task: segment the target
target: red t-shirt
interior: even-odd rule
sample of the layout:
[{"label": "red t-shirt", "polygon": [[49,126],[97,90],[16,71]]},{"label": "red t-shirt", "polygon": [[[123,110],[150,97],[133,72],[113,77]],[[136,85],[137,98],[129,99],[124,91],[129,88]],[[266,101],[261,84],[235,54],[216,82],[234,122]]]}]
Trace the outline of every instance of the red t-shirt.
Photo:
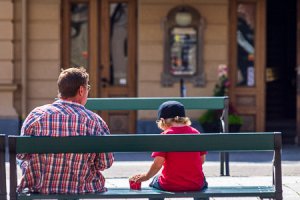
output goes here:
[{"label": "red t-shirt", "polygon": [[[159,182],[160,186],[163,190],[172,191],[198,191],[202,189],[204,181],[204,177],[201,160],[201,156],[208,152],[153,152],[152,157],[160,156],[165,158],[165,161],[163,165],[163,169],[161,174],[159,178]],[[197,130],[189,126],[184,126],[180,127],[172,127],[163,132],[162,134],[181,134],[190,133],[195,134],[199,133]]]}]

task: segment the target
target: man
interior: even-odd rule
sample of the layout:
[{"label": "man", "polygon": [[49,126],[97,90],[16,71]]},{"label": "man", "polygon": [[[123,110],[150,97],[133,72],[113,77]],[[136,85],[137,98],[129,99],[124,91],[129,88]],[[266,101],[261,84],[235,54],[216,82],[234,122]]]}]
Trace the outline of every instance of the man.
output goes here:
[{"label": "man", "polygon": [[[104,186],[105,180],[100,171],[108,168],[112,165],[114,158],[112,153],[93,153],[85,154],[62,153],[58,154],[18,154],[17,156],[21,161],[21,166],[23,173],[22,179],[17,189],[19,193],[26,189],[30,192],[47,193],[83,193],[102,192],[107,190]],[[96,114],[84,107],[87,101],[88,93],[91,87],[88,85],[89,77],[84,68],[69,68],[61,72],[57,81],[58,87],[58,94],[59,100],[55,101],[54,103],[35,108],[27,117],[24,122],[21,131],[21,135],[36,136],[66,137],[73,136],[106,135],[110,134],[109,130],[105,122]]]}]

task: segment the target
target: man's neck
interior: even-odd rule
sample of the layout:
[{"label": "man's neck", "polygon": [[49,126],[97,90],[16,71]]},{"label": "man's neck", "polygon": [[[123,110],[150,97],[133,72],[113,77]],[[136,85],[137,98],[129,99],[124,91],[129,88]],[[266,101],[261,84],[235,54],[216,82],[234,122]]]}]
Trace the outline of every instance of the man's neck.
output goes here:
[{"label": "man's neck", "polygon": [[74,97],[70,97],[68,98],[59,98],[62,100],[71,102],[81,104],[81,100],[80,102],[79,98]]}]

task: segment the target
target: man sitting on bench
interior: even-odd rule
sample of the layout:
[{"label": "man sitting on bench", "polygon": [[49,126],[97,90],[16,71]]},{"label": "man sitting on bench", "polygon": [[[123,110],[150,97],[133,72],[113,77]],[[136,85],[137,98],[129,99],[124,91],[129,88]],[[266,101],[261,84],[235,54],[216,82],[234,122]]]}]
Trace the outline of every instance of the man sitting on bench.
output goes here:
[{"label": "man sitting on bench", "polygon": [[[20,163],[23,174],[21,181],[17,189],[18,192],[26,191],[46,194],[57,193],[61,194],[70,193],[87,193],[102,192],[106,191],[104,178],[100,171],[109,168],[113,164],[114,158],[112,153],[89,153],[85,154],[65,153],[57,154],[18,154],[17,157],[22,162]],[[58,87],[58,95],[59,99],[53,103],[35,108],[27,117],[22,126],[21,135],[28,136],[45,136],[58,137],[77,136],[106,135],[110,134],[108,127],[101,117],[84,107],[87,101],[88,94],[90,87],[88,84],[89,76],[84,68],[69,68],[61,72],[57,81]]]}]

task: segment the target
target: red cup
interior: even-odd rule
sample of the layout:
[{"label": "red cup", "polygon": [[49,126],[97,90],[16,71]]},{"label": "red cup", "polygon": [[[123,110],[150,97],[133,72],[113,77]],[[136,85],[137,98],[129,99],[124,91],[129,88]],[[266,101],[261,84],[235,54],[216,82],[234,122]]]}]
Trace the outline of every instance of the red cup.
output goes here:
[{"label": "red cup", "polygon": [[130,180],[129,181],[130,189],[135,190],[141,190],[141,182],[137,182]]}]

